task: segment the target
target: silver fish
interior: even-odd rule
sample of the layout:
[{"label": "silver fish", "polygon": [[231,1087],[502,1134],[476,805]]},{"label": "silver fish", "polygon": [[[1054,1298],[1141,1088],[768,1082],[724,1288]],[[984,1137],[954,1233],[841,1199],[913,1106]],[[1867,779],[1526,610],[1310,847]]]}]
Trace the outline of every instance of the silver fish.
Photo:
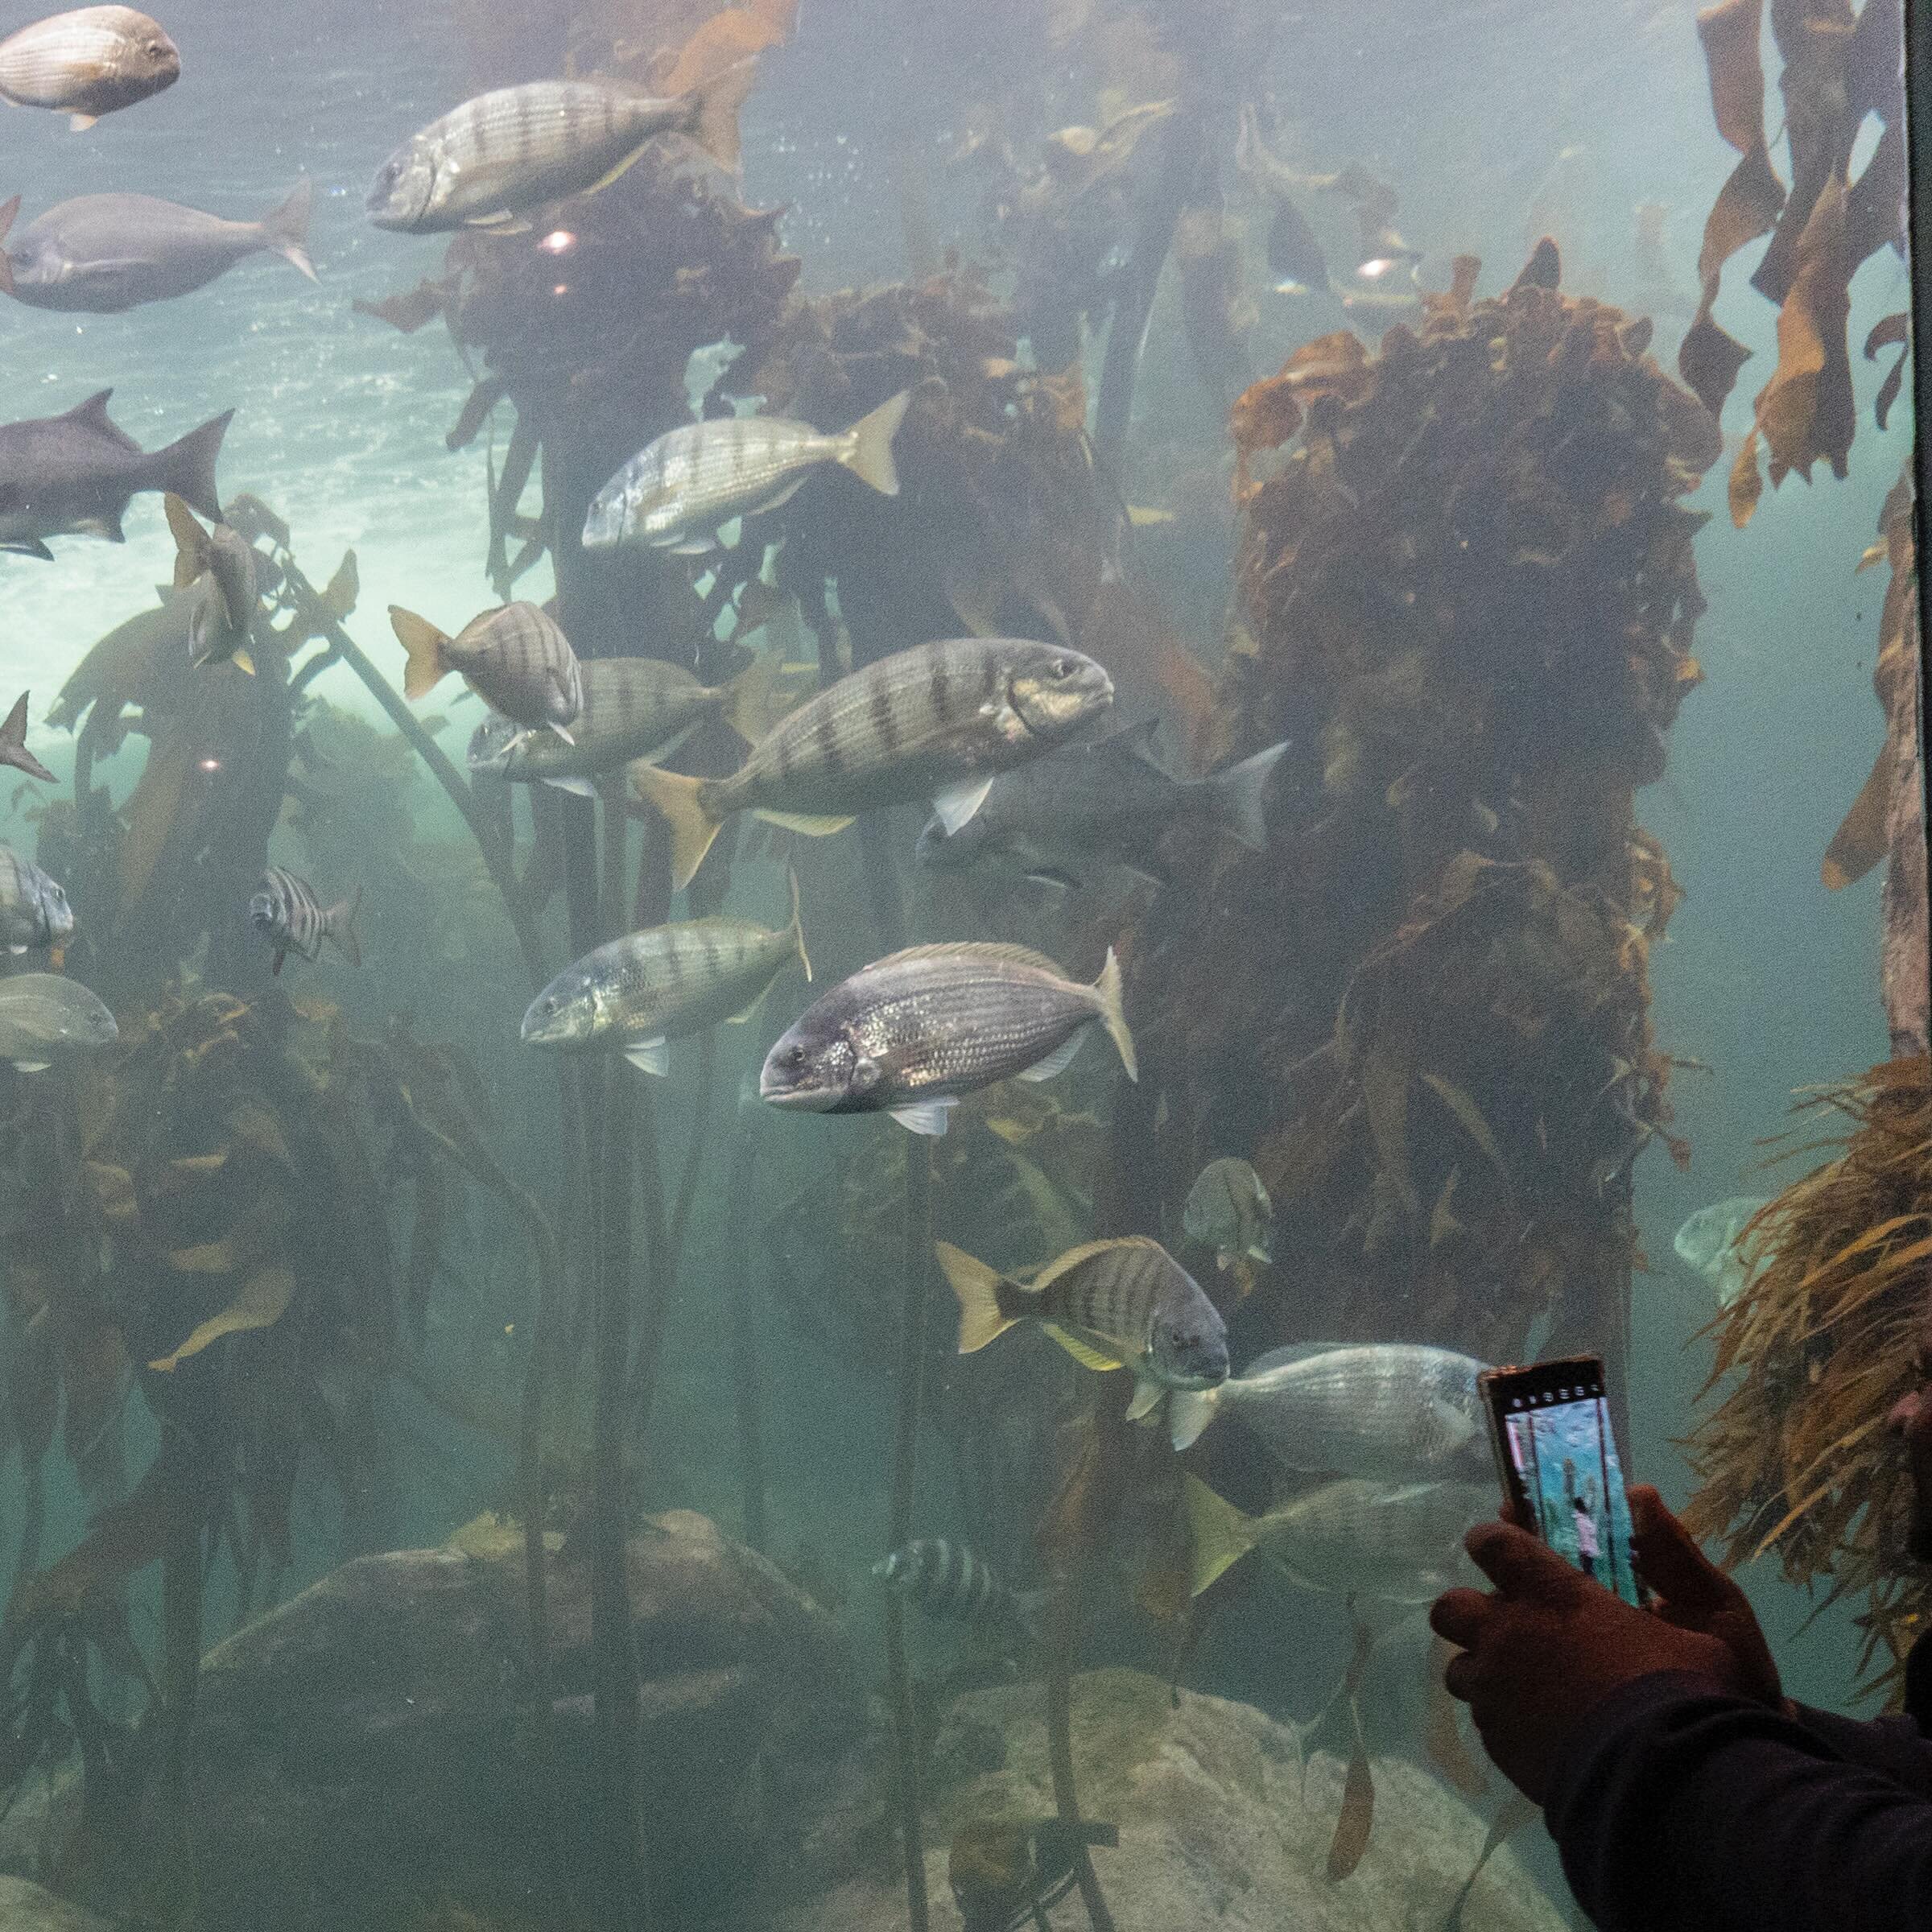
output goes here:
[{"label": "silver fish", "polygon": [[159,451],[146,452],[109,420],[105,410],[112,390],[103,390],[60,417],[23,421],[0,427],[0,548],[52,560],[44,539],[60,534],[93,535],[124,542],[121,518],[133,495],[142,491],[173,491],[210,518],[221,514],[214,467],[232,409]]},{"label": "silver fish", "polygon": [[1183,1227],[1190,1239],[1216,1250],[1217,1267],[1224,1271],[1238,1261],[1268,1261],[1271,1257],[1273,1211],[1266,1191],[1250,1162],[1236,1158],[1223,1158],[1209,1162],[1195,1181],[1183,1209]]},{"label": "silver fish", "polygon": [[1017,861],[1030,877],[1057,886],[1074,886],[1094,867],[1119,863],[1162,883],[1167,873],[1159,849],[1165,835],[1183,823],[1218,827],[1253,851],[1266,847],[1265,793],[1270,774],[1288,747],[1278,744],[1216,775],[1197,780],[1175,780],[1156,762],[1151,745],[1158,720],[1148,720],[1089,745],[1067,745],[1022,769],[999,776],[978,814],[950,836],[937,818],[928,824],[918,840],[917,857],[935,869],[966,866],[996,853]]},{"label": "silver fish", "polygon": [[222,522],[204,530],[182,499],[171,493],[164,497],[164,509],[177,548],[172,588],[196,593],[188,622],[189,661],[196,669],[214,662],[233,660],[252,675],[254,668],[247,648],[258,603],[255,550],[239,533]]},{"label": "silver fish", "polygon": [[171,86],[180,73],[180,51],[155,20],[130,6],[108,4],[73,10],[33,23],[0,41],[0,98],[15,105],[68,112],[76,131],[91,126],[99,117],[137,103]]},{"label": "silver fish", "polygon": [[27,720],[29,693],[23,691],[0,729],[0,764],[9,765],[37,779],[48,782],[56,782],[54,774],[25,747],[25,736]]},{"label": "silver fish", "polygon": [[811,836],[836,832],[861,812],[929,796],[951,832],[969,820],[984,803],[997,774],[1042,754],[1113,701],[1113,683],[1101,666],[1072,649],[1022,638],[973,638],[941,641],[891,654],[843,678],[795,710],[757,745],[737,772],[724,779],[698,779],[645,769],[633,772],[638,793],[665,815],[671,830],[675,883],[688,883],[725,819],[742,810]]},{"label": "silver fish", "polygon": [[61,1051],[94,1051],[114,1044],[119,1035],[112,1013],[93,991],[58,973],[25,973],[0,980],[0,1055],[23,1073],[43,1071]]},{"label": "silver fish", "polygon": [[668,1071],[667,1040],[708,1030],[721,1022],[747,1020],[785,966],[795,957],[811,978],[800,921],[796,877],[793,877],[791,923],[774,931],[737,919],[716,917],[640,931],[596,948],[553,980],[530,1005],[522,1025],[522,1039],[527,1044],[567,1051],[617,1051],[641,1071],[662,1075]]},{"label": "silver fish", "polygon": [[960,1302],[960,1353],[976,1352],[1020,1320],[1032,1319],[1084,1365],[1102,1372],[1125,1365],[1134,1374],[1137,1388],[1127,1414],[1134,1420],[1152,1410],[1169,1391],[1211,1389],[1229,1373],[1226,1332],[1220,1315],[1191,1277],[1156,1241],[1134,1236],[1089,1242],[1062,1254],[1026,1286],[1005,1277],[948,1243],[935,1243],[941,1266]]},{"label": "silver fish", "polygon": [[0,943],[14,954],[60,944],[73,931],[75,919],[63,888],[49,874],[4,844],[0,844]]},{"label": "silver fish", "polygon": [[1042,1599],[1037,1592],[1023,1596],[1006,1587],[970,1546],[942,1538],[917,1539],[886,1556],[873,1565],[871,1575],[887,1587],[907,1597],[927,1615],[936,1619],[970,1624],[1024,1623]]},{"label": "silver fish", "polygon": [[1247,1424],[1282,1463],[1298,1471],[1401,1480],[1455,1475],[1480,1480],[1490,1467],[1486,1424],[1476,1381],[1485,1364],[1455,1352],[1414,1344],[1311,1344],[1276,1351],[1205,1395],[1176,1397],[1167,1416],[1174,1447],[1187,1447],[1219,1414],[1232,1414]]},{"label": "silver fish", "polygon": [[[65,312],[115,312],[187,294],[207,284],[251,254],[266,250],[283,255],[312,282],[316,277],[305,248],[312,190],[304,178],[280,205],[257,221],[233,221],[144,194],[116,193],[85,196],[62,202],[35,219],[0,257],[0,290],[29,306]],[[6,240],[21,204],[17,196],[0,208],[0,241]]]},{"label": "silver fish", "polygon": [[1755,1255],[1748,1266],[1739,1252],[1739,1243],[1746,1225],[1769,1203],[1766,1197],[1731,1197],[1698,1211],[1686,1220],[1673,1239],[1676,1255],[1711,1282],[1720,1307],[1732,1306],[1768,1263],[1768,1255]]},{"label": "silver fish", "polygon": [[360,967],[362,960],[353,923],[361,894],[359,885],[349,898],[324,908],[308,882],[288,870],[272,865],[266,869],[260,887],[251,899],[249,911],[250,923],[275,949],[272,972],[279,976],[287,954],[292,951],[312,963],[319,958],[325,939],[333,943],[351,966]]},{"label": "silver fish", "polygon": [[530,730],[548,727],[566,739],[584,704],[580,667],[569,642],[555,621],[539,606],[521,601],[492,609],[474,617],[454,638],[400,605],[389,606],[392,627],[407,654],[404,694],[412,700],[424,696],[454,669],[491,709]]},{"label": "silver fish", "polygon": [[960,1096],[1011,1076],[1042,1081],[1062,1071],[1075,1055],[1087,1026],[1098,1023],[1108,1033],[1131,1079],[1137,1076],[1134,1049],[1122,1009],[1121,970],[1110,948],[1097,982],[1088,986],[1067,978],[1051,959],[1021,946],[949,942],[910,948],[876,962],[836,985],[811,1006],[770,1051],[761,1074],[761,1097],[782,1109],[825,1113],[886,1112],[916,1133],[943,1135],[948,1112]]},{"label": "silver fish", "polygon": [[633,543],[700,555],[716,547],[718,528],[736,518],[761,514],[782,505],[822,465],[845,467],[881,494],[896,496],[899,489],[892,446],[910,400],[910,390],[892,396],[842,432],[823,433],[805,423],[772,416],[726,417],[683,425],[657,438],[622,467],[600,490],[588,508],[582,534],[584,548],[598,551]]},{"label": "silver fish", "polygon": [[752,79],[750,62],[739,63],[684,95],[659,100],[619,82],[594,78],[530,82],[475,96],[424,128],[394,150],[378,171],[366,199],[368,218],[379,228],[415,233],[446,231],[468,225],[513,227],[519,217],[547,204],[603,187],[630,166],[651,140],[670,133],[689,134],[727,169],[735,168],[737,153],[737,112]]}]

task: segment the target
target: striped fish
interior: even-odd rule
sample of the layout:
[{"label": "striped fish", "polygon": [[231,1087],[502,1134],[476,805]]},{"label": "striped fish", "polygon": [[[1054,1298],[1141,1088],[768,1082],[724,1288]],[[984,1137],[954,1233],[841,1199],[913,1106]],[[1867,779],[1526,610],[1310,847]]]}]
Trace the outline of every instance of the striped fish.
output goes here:
[{"label": "striped fish", "polygon": [[721,716],[749,744],[762,733],[782,666],[782,652],[774,649],[724,685],[708,687],[687,669],[652,658],[609,658],[580,664],[581,704],[568,741],[553,733],[528,733],[500,716],[485,719],[473,735],[467,758],[470,770],[521,782],[542,782],[581,795],[594,795],[593,778],[641,759],[654,761],[667,757],[710,715]]},{"label": "striped fish", "polygon": [[698,779],[640,767],[632,772],[638,793],[664,815],[672,832],[674,881],[687,884],[725,819],[741,810],[810,836],[840,830],[861,812],[929,797],[949,834],[969,820],[984,801],[997,774],[1043,753],[1112,702],[1113,684],[1103,667],[1075,650],[1024,638],[976,638],[940,641],[891,654],[841,679],[792,712],[756,745],[739,771],[724,779]]},{"label": "striped fish", "polygon": [[[468,100],[395,148],[378,172],[365,202],[369,219],[378,227],[417,233],[471,226],[513,229],[525,225],[518,218],[546,204],[606,186],[634,162],[650,141],[670,133],[689,134],[728,171],[737,165],[737,111],[755,76],[753,62],[735,64],[683,95],[661,100],[617,81],[593,78],[532,82],[489,92]],[[566,250],[574,237],[560,229]]]},{"label": "striped fish", "polygon": [[181,59],[175,44],[155,19],[130,7],[113,4],[73,10],[36,22],[0,40],[0,98],[14,105],[68,112],[76,131],[91,126],[100,116],[133,105],[167,88],[180,76]]},{"label": "striped fish", "polygon": [[426,695],[451,671],[455,670],[493,711],[530,731],[548,727],[568,741],[583,704],[581,671],[576,654],[557,623],[536,605],[521,601],[489,609],[473,617],[454,638],[415,613],[396,605],[389,606],[392,628],[406,651],[405,695],[413,701]]},{"label": "striped fish", "polygon": [[765,513],[782,504],[822,465],[844,466],[882,495],[897,495],[899,485],[891,447],[910,402],[910,390],[901,390],[840,433],[823,434],[807,423],[774,416],[728,417],[685,424],[657,438],[627,463],[601,489],[588,507],[581,539],[587,551],[642,544],[685,554],[702,554],[716,547],[718,528],[736,518]]},{"label": "striped fish", "polygon": [[774,931],[735,918],[716,917],[641,931],[597,947],[558,976],[532,1002],[522,1022],[521,1038],[527,1044],[571,1052],[615,1049],[642,1071],[661,1075],[668,1071],[667,1042],[728,1022],[747,1020],[785,966],[795,957],[811,978],[800,921],[796,876],[791,878],[791,919],[786,928]]},{"label": "striped fish", "polygon": [[935,1244],[941,1265],[960,1303],[960,1353],[976,1352],[1020,1320],[1035,1320],[1083,1365],[1101,1371],[1126,1366],[1136,1377],[1137,1391],[1128,1414],[1134,1420],[1152,1410],[1168,1390],[1200,1390],[1224,1382],[1229,1373],[1226,1332],[1220,1315],[1199,1287],[1159,1244],[1145,1236],[1092,1241],[1067,1251],[1026,1286],[1004,1276],[948,1243]]},{"label": "striped fish", "polygon": [[939,1620],[964,1623],[1024,1622],[1030,1614],[1033,1602],[1007,1588],[971,1548],[943,1538],[919,1538],[884,1557],[873,1566],[872,1575],[890,1588],[907,1597],[927,1615]]},{"label": "striped fish", "polygon": [[298,875],[273,865],[266,869],[260,887],[250,902],[249,916],[251,925],[275,949],[272,972],[279,976],[288,952],[294,952],[311,963],[319,959],[324,939],[333,943],[351,966],[360,967],[362,960],[353,922],[361,897],[359,885],[349,897],[324,909],[310,885]]},{"label": "striped fish", "polygon": [[4,844],[0,844],[0,941],[11,954],[60,945],[72,932],[76,922],[63,888],[51,876]]}]

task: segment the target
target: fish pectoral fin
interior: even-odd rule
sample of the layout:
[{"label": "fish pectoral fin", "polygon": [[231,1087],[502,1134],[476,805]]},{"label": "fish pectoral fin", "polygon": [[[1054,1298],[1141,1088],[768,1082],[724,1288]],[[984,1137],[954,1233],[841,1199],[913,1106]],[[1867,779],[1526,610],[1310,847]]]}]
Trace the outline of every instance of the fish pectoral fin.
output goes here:
[{"label": "fish pectoral fin", "polygon": [[99,117],[78,112],[71,114],[68,125],[71,132],[77,133],[87,131],[96,125]]},{"label": "fish pectoral fin", "polygon": [[1121,1363],[1054,1323],[1042,1323],[1042,1329],[1080,1364],[1093,1371],[1103,1373],[1113,1371],[1124,1366]]},{"label": "fish pectoral fin", "polygon": [[245,649],[237,649],[232,653],[229,661],[234,664],[241,671],[251,677],[257,675],[256,668],[251,654]]},{"label": "fish pectoral fin", "polygon": [[1024,875],[1030,881],[1051,888],[1058,891],[1065,892],[1077,889],[1080,881],[1069,873],[1052,868],[1038,868],[1028,870]]},{"label": "fish pectoral fin", "polygon": [[958,1103],[951,1096],[906,1104],[888,1110],[892,1118],[911,1133],[935,1137],[943,1137],[947,1130],[950,1110]]},{"label": "fish pectoral fin", "polygon": [[799,814],[758,807],[752,813],[754,817],[783,829],[810,836],[828,836],[840,832],[854,822],[852,815]]},{"label": "fish pectoral fin", "polygon": [[506,210],[487,215],[467,218],[464,225],[487,230],[493,234],[508,235],[530,232],[532,225],[528,220]]},{"label": "fish pectoral fin", "polygon": [[45,543],[38,539],[26,539],[9,541],[0,544],[0,550],[28,555],[46,561],[53,561],[53,553]]},{"label": "fish pectoral fin", "polygon": [[716,533],[716,542],[719,547],[728,549],[736,548],[742,539],[744,530],[743,515],[734,515],[719,526]]},{"label": "fish pectoral fin", "polygon": [[11,944],[6,948],[10,954],[17,956],[25,954],[29,949],[27,946],[21,944]]},{"label": "fish pectoral fin", "polygon": [[716,536],[686,536],[672,543],[656,545],[653,547],[667,549],[673,555],[690,556],[707,555],[720,545]]},{"label": "fish pectoral fin", "polygon": [[741,1011],[730,1016],[724,1023],[733,1025],[745,1024],[753,1018],[770,992],[771,985],[776,981],[774,975],[774,980],[767,982],[753,997],[747,1005]]},{"label": "fish pectoral fin", "polygon": [[52,1063],[16,1059],[11,1063],[16,1071],[23,1073],[35,1073],[47,1071]]},{"label": "fish pectoral fin", "polygon": [[562,725],[551,723],[550,729],[565,745],[574,749],[577,741],[569,730]]},{"label": "fish pectoral fin", "polygon": [[578,775],[546,777],[541,781],[543,784],[574,796],[588,799],[596,799],[597,789],[589,778]]},{"label": "fish pectoral fin", "polygon": [[944,789],[932,798],[932,806],[949,837],[977,815],[990,792],[994,779],[989,775],[983,778],[965,781]]},{"label": "fish pectoral fin", "polygon": [[667,1042],[662,1035],[655,1038],[631,1043],[624,1049],[624,1058],[634,1067],[646,1073],[662,1077],[669,1074],[669,1059]]},{"label": "fish pectoral fin", "polygon": [[1066,1070],[1077,1055],[1084,1037],[1084,1028],[1076,1030],[1067,1041],[1038,1063],[1022,1071],[1017,1077],[1030,1082],[1042,1082],[1053,1078]]},{"label": "fish pectoral fin", "polygon": [[1137,1381],[1133,1397],[1125,1414],[1127,1421],[1152,1425],[1166,1392],[1161,1384],[1143,1377]]}]

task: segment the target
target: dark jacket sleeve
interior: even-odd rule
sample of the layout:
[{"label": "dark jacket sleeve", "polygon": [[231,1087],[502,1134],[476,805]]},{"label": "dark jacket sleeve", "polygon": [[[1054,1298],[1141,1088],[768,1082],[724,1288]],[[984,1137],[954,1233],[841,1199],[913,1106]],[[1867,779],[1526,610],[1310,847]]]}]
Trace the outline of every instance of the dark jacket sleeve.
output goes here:
[{"label": "dark jacket sleeve", "polygon": [[1590,1711],[1559,1761],[1546,1801],[1546,1817],[1578,1902],[1603,1932],[1901,1932],[1932,1926],[1932,1747],[1904,1720],[1868,1727],[1712,1694],[1696,1678],[1662,1672],[1627,1685]]}]

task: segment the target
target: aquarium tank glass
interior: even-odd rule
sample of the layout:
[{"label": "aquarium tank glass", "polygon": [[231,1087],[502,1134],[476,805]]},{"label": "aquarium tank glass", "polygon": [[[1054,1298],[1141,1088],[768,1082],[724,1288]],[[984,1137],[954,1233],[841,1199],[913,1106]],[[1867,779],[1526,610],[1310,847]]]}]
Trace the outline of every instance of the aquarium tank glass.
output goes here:
[{"label": "aquarium tank glass", "polygon": [[[1905,6],[1893,0],[155,0],[0,20],[0,1878],[10,1926],[242,1932],[1166,1928],[1535,1932],[1582,1922],[1543,1824],[1488,1761],[1426,1619],[1503,1499],[1481,1370],[1596,1357],[1615,1446],[1748,1591],[1794,1697],[1868,1716],[1893,1701],[1932,1599],[1905,1553],[1907,1486],[1884,1418],[1912,1383],[1932,1230]],[[1636,1595],[1596,1397],[1534,1475],[1551,1547]]]}]

